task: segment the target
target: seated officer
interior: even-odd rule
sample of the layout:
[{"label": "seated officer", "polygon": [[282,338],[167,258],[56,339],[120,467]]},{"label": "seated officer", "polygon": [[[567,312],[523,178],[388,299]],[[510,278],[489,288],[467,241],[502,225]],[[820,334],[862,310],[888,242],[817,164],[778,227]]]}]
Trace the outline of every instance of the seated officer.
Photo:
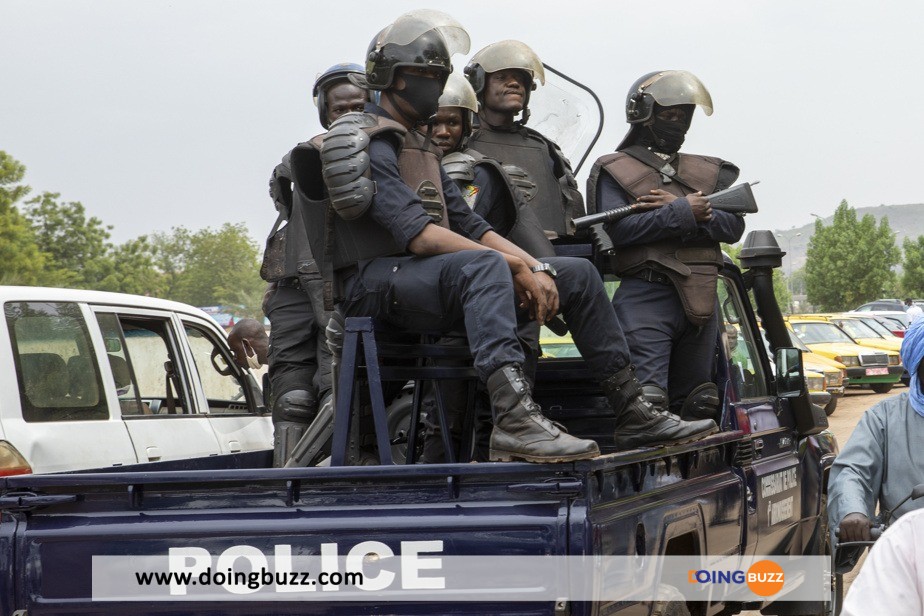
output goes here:
[{"label": "seated officer", "polygon": [[443,331],[465,327],[478,374],[487,387],[495,419],[490,442],[490,459],[550,462],[592,458],[600,452],[595,442],[571,437],[546,419],[533,399],[522,371],[524,356],[516,335],[517,317],[546,322],[561,309],[592,374],[600,381],[619,417],[617,443],[624,447],[691,440],[716,431],[713,421],[684,422],[669,414],[657,413],[644,401],[628,357],[624,336],[594,266],[584,259],[546,258],[540,262],[498,234],[467,206],[456,185],[439,166],[440,151],[413,127],[427,122],[437,110],[439,97],[451,70],[450,51],[467,50],[469,36],[453,19],[432,10],[406,14],[380,33],[367,60],[365,81],[368,88],[381,91],[381,106],[368,104],[366,114],[348,114],[333,124],[321,148],[322,171],[333,211],[332,261],[337,273],[341,309],[346,317],[373,316],[379,323],[412,330]]}]

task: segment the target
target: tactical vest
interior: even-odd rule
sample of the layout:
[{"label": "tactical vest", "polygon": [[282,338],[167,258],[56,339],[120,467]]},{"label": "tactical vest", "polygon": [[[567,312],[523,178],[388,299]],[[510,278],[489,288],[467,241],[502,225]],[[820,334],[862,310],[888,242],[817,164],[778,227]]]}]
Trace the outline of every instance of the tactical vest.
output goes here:
[{"label": "tactical vest", "polygon": [[584,203],[572,171],[570,164],[556,144],[548,140],[537,131],[521,126],[510,132],[483,127],[475,131],[469,140],[468,145],[482,154],[505,164],[515,165],[524,170],[537,185],[537,196],[530,202],[544,230],[559,236],[572,235],[571,222],[572,218],[584,215]]},{"label": "tactical vest", "polygon": [[372,219],[368,212],[375,191],[369,167],[368,147],[374,137],[392,138],[398,145],[398,166],[401,177],[421,198],[424,208],[437,224],[448,228],[448,217],[442,192],[439,160],[441,151],[422,135],[408,131],[398,123],[373,114],[353,113],[339,117],[322,140],[314,140],[300,144],[291,152],[291,164],[294,187],[293,202],[295,207],[301,209],[309,244],[313,253],[320,262],[319,268],[330,290],[326,302],[339,298],[339,291],[334,283],[334,272],[356,265],[359,261],[385,256],[405,254],[388,231]]},{"label": "tactical vest", "polygon": [[[703,239],[684,242],[678,237],[654,242],[617,248],[613,263],[618,276],[630,276],[643,269],[649,268],[664,274],[669,278],[677,290],[689,321],[696,326],[705,325],[714,314],[718,271],[724,261],[718,241]],[[707,195],[728,187],[737,176],[737,167],[718,158],[695,155],[679,154],[676,164],[676,178],[666,183],[662,172],[622,151],[601,157],[596,161],[588,179],[588,199],[596,204],[596,189],[601,171],[612,177],[629,196],[636,199],[654,189],[663,189],[681,198],[698,190]],[[723,169],[730,173],[726,177],[719,186],[719,174]]]},{"label": "tactical vest", "polygon": [[[500,228],[494,228],[497,232],[536,258],[556,256],[554,248],[544,232],[535,212],[529,204],[529,198],[535,195],[535,185],[523,170],[509,165],[503,165],[474,150],[469,149],[464,152],[455,152],[444,157],[442,163],[447,175],[456,181],[464,192],[473,182],[475,175],[475,167],[480,166],[488,172],[494,181],[498,182],[504,189],[504,198],[492,206],[505,209],[502,216],[505,224]],[[474,208],[474,202],[468,204]]]},{"label": "tactical vest", "polygon": [[[293,186],[290,151],[274,169],[269,182],[269,192],[278,213],[277,219],[267,239],[260,274],[268,283],[297,277],[307,289],[306,283],[320,278],[319,266],[313,255],[307,235],[303,209],[293,207]],[[319,135],[310,140],[319,148],[324,135]],[[283,222],[287,223],[280,228]]]}]

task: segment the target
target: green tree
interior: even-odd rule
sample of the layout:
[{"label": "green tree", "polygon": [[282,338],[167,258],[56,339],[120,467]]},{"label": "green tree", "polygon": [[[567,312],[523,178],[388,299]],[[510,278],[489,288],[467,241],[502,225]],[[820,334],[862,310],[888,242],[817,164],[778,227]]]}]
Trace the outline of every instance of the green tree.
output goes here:
[{"label": "green tree", "polygon": [[100,290],[162,297],[164,290],[164,275],[155,268],[154,248],[145,235],[111,248],[106,259],[102,260],[97,270],[98,279],[93,287]]},{"label": "green tree", "polygon": [[30,192],[30,187],[20,183],[25,175],[26,167],[4,151],[0,150],[0,284],[16,284],[29,285],[38,284],[46,265],[46,256],[40,249],[28,220],[15,204]]},{"label": "green tree", "polygon": [[115,268],[111,254],[112,246],[109,242],[111,226],[104,225],[97,217],[87,217],[85,207],[79,202],[60,202],[60,193],[45,192],[27,202],[26,215],[31,224],[39,246],[50,258],[43,279],[45,285],[97,289],[101,279]]},{"label": "green tree", "polygon": [[877,225],[874,217],[868,214],[859,220],[854,209],[844,199],[837,209],[831,225],[826,227],[821,220],[816,220],[815,229],[808,246],[805,278],[808,300],[822,310],[831,311],[850,309],[879,297],[895,285],[895,274],[891,268],[898,264],[901,254],[894,240],[894,235],[885,216]]},{"label": "green tree", "polygon": [[904,295],[917,298],[924,297],[924,236],[918,236],[916,240],[905,238],[903,245],[904,258],[903,265],[903,272],[901,280],[901,287]]},{"label": "green tree", "polygon": [[265,284],[259,276],[259,247],[250,239],[245,225],[227,223],[216,230],[209,228],[194,232],[181,227],[173,229],[170,234],[158,234],[154,239],[156,265],[164,275],[163,288],[166,297],[198,306],[222,304],[257,304],[241,310],[257,310],[245,316],[259,316],[259,301],[251,301],[257,297],[261,298]]},{"label": "green tree", "polygon": [[[792,297],[786,276],[782,272],[781,267],[773,270],[773,285],[775,298],[780,309],[784,314],[788,314],[792,312],[791,307]],[[734,263],[740,267],[739,254],[742,248],[740,244],[733,245],[722,244],[722,249],[730,256]],[[754,306],[753,298],[752,300],[752,306]]]}]

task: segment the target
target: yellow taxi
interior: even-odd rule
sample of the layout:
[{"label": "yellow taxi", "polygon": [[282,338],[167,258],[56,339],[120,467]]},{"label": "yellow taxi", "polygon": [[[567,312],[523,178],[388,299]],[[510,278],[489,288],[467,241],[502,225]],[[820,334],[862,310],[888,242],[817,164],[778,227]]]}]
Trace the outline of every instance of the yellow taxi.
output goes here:
[{"label": "yellow taxi", "polygon": [[904,370],[898,352],[870,347],[858,344],[849,334],[825,317],[792,316],[787,319],[787,325],[805,345],[815,353],[834,360],[846,366],[850,386],[868,386],[877,393],[886,393],[899,381]]},{"label": "yellow taxi", "polygon": [[849,379],[846,366],[835,360],[813,352],[809,347],[805,345],[793,331],[789,329],[790,338],[794,347],[802,351],[804,370],[822,374],[825,378],[825,389],[831,396],[830,400],[823,406],[827,415],[833,414],[836,409],[838,401],[844,395]]},{"label": "yellow taxi", "polygon": [[835,324],[843,330],[860,345],[889,351],[900,352],[901,339],[890,332],[884,334],[872,327],[862,315],[846,314],[818,314],[816,315],[794,315],[792,319],[823,319]]}]

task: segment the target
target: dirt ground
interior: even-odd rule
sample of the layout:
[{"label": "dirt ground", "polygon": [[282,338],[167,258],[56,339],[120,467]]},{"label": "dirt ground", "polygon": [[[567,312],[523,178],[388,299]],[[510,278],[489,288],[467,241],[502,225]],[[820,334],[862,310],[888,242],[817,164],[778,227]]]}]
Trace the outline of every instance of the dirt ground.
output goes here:
[{"label": "dirt ground", "polygon": [[[887,394],[876,394],[867,389],[848,389],[846,395],[839,400],[837,408],[829,418],[829,428],[834,434],[841,448],[846,443],[862,415],[866,410],[881,400],[907,391],[907,387],[899,385]],[[845,594],[862,565],[865,558],[865,554],[851,573],[845,576]],[[745,611],[740,614],[748,616],[760,616],[760,611]]]}]

